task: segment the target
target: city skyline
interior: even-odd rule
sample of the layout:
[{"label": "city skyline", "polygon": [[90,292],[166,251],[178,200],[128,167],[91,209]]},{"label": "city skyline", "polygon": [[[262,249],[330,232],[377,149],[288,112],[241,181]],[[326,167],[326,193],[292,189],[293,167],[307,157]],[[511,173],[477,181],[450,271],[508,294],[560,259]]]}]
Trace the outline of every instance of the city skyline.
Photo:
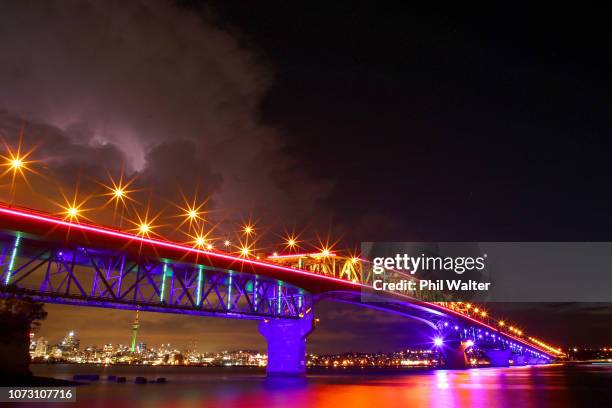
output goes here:
[{"label": "city skyline", "polygon": [[[403,317],[385,316],[383,313],[354,307],[352,311],[338,311],[334,304],[324,303],[320,309],[323,319],[309,340],[308,349],[318,353],[366,352],[382,352],[401,349],[403,345],[423,346],[423,336],[430,337],[424,332],[415,331],[414,323],[408,322]],[[266,346],[265,338],[257,332],[255,321],[223,320],[215,324],[215,328],[222,327],[222,333],[232,338],[231,345],[223,338],[216,338],[205,325],[212,320],[221,320],[207,317],[201,318],[171,314],[167,315],[158,315],[148,312],[139,312],[139,340],[146,336],[149,344],[173,344],[181,348],[188,348],[196,342],[200,351],[213,352],[228,349],[256,349],[265,352]],[[105,344],[109,342],[130,345],[135,312],[108,309],[109,318],[115,322],[113,328],[105,331],[103,335],[87,328],[96,326],[97,322],[84,320],[87,324],[83,326],[84,340],[86,344]],[[60,338],[67,329],[65,322],[74,317],[75,321],[81,321],[79,315],[85,315],[92,309],[57,305],[45,305],[50,310],[50,314],[35,333],[46,338]],[[585,347],[604,347],[609,344],[612,349],[612,340],[605,336],[602,341],[581,341],[589,336],[579,335],[572,337],[559,334],[554,338],[560,340],[559,345],[568,350],[576,346]],[[354,330],[344,334],[345,340],[338,343],[327,340],[333,336],[338,336],[334,321],[339,318],[351,319]],[[373,346],[366,342],[373,332],[392,338]],[[384,318],[389,327],[368,327],[366,321],[375,317]],[[176,319],[181,320],[182,332],[169,332],[165,325],[177,325]],[[537,310],[532,317],[533,325],[548,314],[538,315]],[[412,334],[402,334],[402,327],[409,327]],[[561,323],[557,328],[561,334],[565,329]],[[362,313],[366,316],[354,316],[354,313]],[[511,317],[513,313],[506,313],[505,316]],[[524,325],[529,328],[529,319]],[[602,322],[602,327],[606,327],[607,322]],[[507,306],[502,306],[501,310],[507,310]],[[520,308],[518,316],[523,316]],[[353,344],[348,348],[343,344]],[[60,309],[54,314],[54,309]],[[194,326],[200,330],[194,331]]]}]

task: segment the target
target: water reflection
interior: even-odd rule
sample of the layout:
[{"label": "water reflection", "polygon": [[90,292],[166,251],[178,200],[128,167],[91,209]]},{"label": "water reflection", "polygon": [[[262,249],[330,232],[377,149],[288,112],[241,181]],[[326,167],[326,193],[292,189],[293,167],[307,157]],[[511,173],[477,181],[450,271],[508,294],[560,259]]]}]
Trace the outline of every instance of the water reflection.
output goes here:
[{"label": "water reflection", "polygon": [[91,367],[58,365],[54,366],[32,366],[37,375],[70,378],[76,373],[98,373],[104,376],[109,374],[127,376],[129,381],[137,375],[149,377],[163,376],[169,379],[169,384],[117,384],[104,381],[77,388],[77,403],[69,406],[96,406],[133,407],[137,406],[158,407],[222,406],[227,407],[287,407],[294,408],[320,406],[334,408],[381,407],[402,405],[414,407],[550,407],[587,406],[609,406],[612,399],[612,366],[549,366],[475,369],[462,371],[432,370],[414,370],[410,371],[380,370],[371,372],[362,370],[314,370],[305,378],[267,377],[259,370],[171,367]]}]

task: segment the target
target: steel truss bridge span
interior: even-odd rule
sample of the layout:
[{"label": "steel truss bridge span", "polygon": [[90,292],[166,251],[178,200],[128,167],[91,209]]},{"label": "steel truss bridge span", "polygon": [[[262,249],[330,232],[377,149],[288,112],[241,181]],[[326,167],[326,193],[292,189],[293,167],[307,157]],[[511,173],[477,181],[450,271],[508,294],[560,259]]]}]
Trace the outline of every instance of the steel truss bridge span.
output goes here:
[{"label": "steel truss bridge span", "polygon": [[[14,295],[31,297],[42,302],[242,319],[258,319],[260,331],[268,341],[268,372],[275,374],[304,373],[306,336],[314,329],[313,304],[323,299],[356,304],[406,316],[426,324],[434,333],[447,339],[442,351],[449,366],[467,368],[464,349],[475,342],[490,349],[491,361],[506,366],[512,355],[524,362],[546,362],[556,357],[553,353],[437,303],[422,301],[395,293],[381,293],[355,279],[349,280],[275,263],[237,257],[223,252],[205,251],[168,241],[143,237],[91,224],[69,222],[43,213],[0,205],[0,296]],[[363,302],[363,294],[367,294],[368,302]]]}]

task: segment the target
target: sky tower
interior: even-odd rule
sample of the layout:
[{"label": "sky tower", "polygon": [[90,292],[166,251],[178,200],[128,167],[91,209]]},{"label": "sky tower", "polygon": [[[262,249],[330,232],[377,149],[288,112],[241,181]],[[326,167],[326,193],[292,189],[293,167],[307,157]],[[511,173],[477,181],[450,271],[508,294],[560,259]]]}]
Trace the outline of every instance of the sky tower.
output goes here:
[{"label": "sky tower", "polygon": [[136,342],[139,325],[139,310],[137,310],[135,319],[132,328],[132,334],[131,349],[130,347],[131,352],[135,352],[136,346]]}]

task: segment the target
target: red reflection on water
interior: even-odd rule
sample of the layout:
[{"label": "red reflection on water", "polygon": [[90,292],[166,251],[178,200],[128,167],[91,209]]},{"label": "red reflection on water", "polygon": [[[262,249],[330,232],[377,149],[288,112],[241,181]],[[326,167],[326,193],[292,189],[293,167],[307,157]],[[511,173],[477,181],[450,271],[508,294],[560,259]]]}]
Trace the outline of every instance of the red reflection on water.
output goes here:
[{"label": "red reflection on water", "polygon": [[[111,406],[116,407],[242,407],[274,407],[293,408],[310,407],[349,408],[372,407],[377,408],[401,406],[410,407],[474,407],[478,408],[501,407],[519,408],[534,407],[607,406],[612,399],[612,366],[605,367],[552,365],[532,367],[488,368],[465,370],[396,371],[374,372],[355,370],[324,370],[309,373],[308,378],[265,378],[263,372],[239,371],[210,368],[130,367],[88,368],[92,374],[97,370],[102,374],[118,374],[128,377],[128,384],[120,384],[104,381],[77,388],[77,404],[71,403],[71,407]],[[135,375],[151,377],[163,376],[168,378],[168,384],[135,385],[132,381]],[[37,375],[56,376],[60,367],[32,367]],[[76,371],[83,373],[84,367],[64,367],[63,378],[71,378]]]}]

